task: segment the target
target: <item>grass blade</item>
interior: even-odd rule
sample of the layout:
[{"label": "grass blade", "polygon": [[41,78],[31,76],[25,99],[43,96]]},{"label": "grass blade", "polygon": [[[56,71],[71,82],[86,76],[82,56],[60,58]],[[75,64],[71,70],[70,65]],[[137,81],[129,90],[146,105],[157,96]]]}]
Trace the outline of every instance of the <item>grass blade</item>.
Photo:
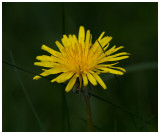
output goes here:
[{"label": "grass blade", "polygon": [[[28,95],[22,80],[18,72],[17,68],[13,68],[15,69],[15,72],[19,82],[20,82],[21,88],[22,89],[24,93],[26,98],[27,98],[28,103],[36,119],[41,129],[41,131],[44,131],[44,128],[37,113],[33,105],[32,104],[30,99]],[[16,65],[11,52],[10,51],[10,56],[13,64]]]},{"label": "grass blade", "polygon": [[92,96],[106,103],[110,104],[115,107],[124,111],[133,116],[142,120],[144,120],[148,123],[150,123],[150,122],[143,118],[139,115],[135,113],[128,110],[128,109],[121,106],[113,103],[105,99],[100,97],[93,94],[92,95]]},{"label": "grass blade", "polygon": [[23,71],[31,74],[40,76],[45,79],[49,80],[53,80],[46,77],[40,75],[36,73],[24,68],[11,63],[7,61],[2,59],[2,62],[13,67]]}]

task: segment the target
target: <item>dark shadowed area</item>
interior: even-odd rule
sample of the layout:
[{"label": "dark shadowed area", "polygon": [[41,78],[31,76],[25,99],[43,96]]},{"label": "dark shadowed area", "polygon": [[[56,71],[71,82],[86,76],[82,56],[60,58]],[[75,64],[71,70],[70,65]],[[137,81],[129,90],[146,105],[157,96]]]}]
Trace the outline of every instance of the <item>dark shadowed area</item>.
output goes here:
[{"label": "dark shadowed area", "polygon": [[[2,53],[3,60],[2,67],[2,83],[2,132],[34,132],[45,131],[49,132],[78,131],[82,132],[87,131],[87,120],[86,109],[83,96],[80,96],[71,91],[68,93],[64,93],[65,86],[57,83],[52,83],[48,80],[43,78],[39,80],[33,80],[34,74],[14,68],[14,67],[5,63],[8,62],[38,74],[41,73],[41,67],[35,66],[33,64],[37,55],[49,54],[41,49],[42,43],[58,51],[58,49],[55,44],[56,40],[61,41],[63,33],[68,34],[78,34],[79,26],[84,26],[86,30],[89,29],[93,35],[93,41],[105,30],[105,34],[113,37],[110,46],[117,45],[126,47],[120,51],[125,51],[131,53],[130,58],[120,61],[119,66],[123,67],[128,71],[122,76],[115,76],[111,74],[106,74],[100,75],[109,89],[103,90],[99,85],[94,87],[93,94],[90,99],[94,125],[94,130],[102,132],[141,132],[145,131],[154,132],[158,131],[158,3],[69,3],[21,3],[3,2],[2,5]],[[50,77],[54,79],[55,75]]]}]

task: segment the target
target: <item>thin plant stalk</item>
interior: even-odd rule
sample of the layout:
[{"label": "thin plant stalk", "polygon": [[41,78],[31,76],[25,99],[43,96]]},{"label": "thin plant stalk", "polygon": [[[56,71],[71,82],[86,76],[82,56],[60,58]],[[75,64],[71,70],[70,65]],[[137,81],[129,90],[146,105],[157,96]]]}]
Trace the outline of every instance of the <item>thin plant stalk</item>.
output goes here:
[{"label": "thin plant stalk", "polygon": [[93,124],[92,115],[90,103],[90,98],[89,97],[86,89],[84,89],[84,98],[86,106],[87,115],[88,125],[88,130],[89,132],[93,132],[94,130]]}]

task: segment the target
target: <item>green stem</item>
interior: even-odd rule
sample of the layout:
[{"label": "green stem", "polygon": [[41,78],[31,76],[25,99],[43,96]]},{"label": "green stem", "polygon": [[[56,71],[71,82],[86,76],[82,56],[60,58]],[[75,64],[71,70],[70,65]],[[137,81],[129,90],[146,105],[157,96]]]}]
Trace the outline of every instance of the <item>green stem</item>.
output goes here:
[{"label": "green stem", "polygon": [[89,96],[84,93],[84,97],[86,106],[87,114],[88,126],[88,130],[89,132],[93,132],[94,130],[93,125],[92,116],[90,104]]}]

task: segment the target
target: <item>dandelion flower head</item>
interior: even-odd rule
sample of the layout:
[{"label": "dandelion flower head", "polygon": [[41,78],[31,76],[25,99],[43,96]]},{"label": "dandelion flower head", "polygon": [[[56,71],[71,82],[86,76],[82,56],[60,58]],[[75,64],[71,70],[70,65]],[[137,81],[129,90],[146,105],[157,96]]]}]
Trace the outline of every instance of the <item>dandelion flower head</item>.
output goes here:
[{"label": "dandelion flower head", "polygon": [[[63,35],[63,39],[62,37],[61,42],[57,41],[55,43],[60,51],[56,51],[45,45],[42,45],[42,49],[48,52],[49,52],[50,55],[45,55],[37,56],[36,59],[40,61],[38,62],[34,62],[34,65],[40,66],[44,67],[43,71],[40,75],[36,75],[33,79],[37,80],[41,78],[41,76],[45,77],[46,76],[54,74],[60,74],[55,78],[50,81],[53,82],[63,83],[69,80],[69,81],[66,87],[65,91],[69,92],[73,87],[77,80],[80,84],[80,88],[82,86],[87,86],[89,82],[95,86],[98,82],[104,89],[107,89],[106,85],[100,77],[99,74],[104,73],[109,73],[119,75],[123,75],[125,71],[126,70],[122,68],[113,66],[118,63],[117,61],[128,58],[129,57],[129,53],[125,52],[118,53],[114,53],[123,48],[123,46],[116,47],[115,45],[109,49],[109,44],[112,39],[112,37],[108,36],[103,37],[105,32],[102,32],[102,33],[97,40],[93,43],[92,42],[92,35],[89,30],[85,31],[84,27],[80,25],[79,31],[78,38],[74,35],[68,35],[70,36]],[[110,62],[115,62],[113,63]]]}]

